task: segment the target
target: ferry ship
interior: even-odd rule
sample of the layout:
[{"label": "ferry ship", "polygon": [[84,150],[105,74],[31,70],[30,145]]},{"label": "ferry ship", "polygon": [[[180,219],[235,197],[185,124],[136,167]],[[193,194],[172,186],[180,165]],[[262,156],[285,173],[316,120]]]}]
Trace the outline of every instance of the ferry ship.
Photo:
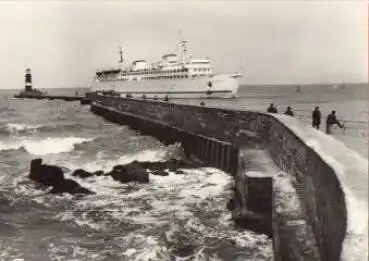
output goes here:
[{"label": "ferry ship", "polygon": [[156,99],[187,98],[236,98],[238,94],[240,73],[217,74],[213,74],[213,67],[209,59],[193,59],[188,53],[187,40],[180,40],[181,51],[179,55],[172,53],[164,54],[160,62],[151,63],[145,60],[137,60],[128,66],[123,67],[123,52],[120,48],[120,63],[119,67],[97,71],[94,81],[91,87],[91,92],[96,92],[101,95],[108,94],[112,94],[123,97]]}]

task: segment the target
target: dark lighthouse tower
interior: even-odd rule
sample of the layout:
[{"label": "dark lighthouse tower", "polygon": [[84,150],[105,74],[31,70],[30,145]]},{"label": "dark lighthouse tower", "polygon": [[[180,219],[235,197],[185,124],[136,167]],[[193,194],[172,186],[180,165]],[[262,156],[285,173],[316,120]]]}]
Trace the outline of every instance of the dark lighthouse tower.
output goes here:
[{"label": "dark lighthouse tower", "polygon": [[25,91],[32,91],[32,76],[31,71],[28,67],[26,70],[25,77]]}]

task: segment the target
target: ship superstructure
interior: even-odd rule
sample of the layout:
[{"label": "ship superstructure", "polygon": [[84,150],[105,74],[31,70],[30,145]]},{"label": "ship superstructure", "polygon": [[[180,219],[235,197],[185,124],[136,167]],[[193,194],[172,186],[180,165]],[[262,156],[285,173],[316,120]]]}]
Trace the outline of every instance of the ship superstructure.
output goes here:
[{"label": "ship superstructure", "polygon": [[187,41],[181,40],[181,49],[182,51],[180,55],[174,53],[164,54],[159,62],[151,63],[145,60],[135,60],[129,67],[123,67],[123,53],[121,49],[120,54],[120,67],[116,68],[101,70],[97,71],[95,81],[92,86],[91,90],[99,92],[107,91],[114,92],[120,95],[132,97],[163,98],[161,97],[178,98],[211,98],[209,97],[228,98],[237,97],[238,87],[239,87],[238,78],[241,74],[213,74],[213,67],[209,59],[194,59],[188,54]]}]

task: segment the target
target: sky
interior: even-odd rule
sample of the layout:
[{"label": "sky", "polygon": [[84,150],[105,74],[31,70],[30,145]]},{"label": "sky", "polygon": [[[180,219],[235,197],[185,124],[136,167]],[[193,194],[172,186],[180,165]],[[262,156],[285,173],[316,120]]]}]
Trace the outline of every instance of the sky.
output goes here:
[{"label": "sky", "polygon": [[30,67],[33,74],[33,83],[36,88],[87,87],[91,84],[97,69],[116,66],[119,59],[118,46],[123,48],[127,65],[134,60],[143,59],[154,62],[160,59],[163,54],[178,50],[180,35],[189,41],[189,49],[194,58],[210,58],[217,73],[241,72],[243,76],[241,80],[242,84],[294,84],[368,82],[368,5],[366,1],[218,1],[65,1],[0,1],[0,89],[23,88],[25,68]]}]

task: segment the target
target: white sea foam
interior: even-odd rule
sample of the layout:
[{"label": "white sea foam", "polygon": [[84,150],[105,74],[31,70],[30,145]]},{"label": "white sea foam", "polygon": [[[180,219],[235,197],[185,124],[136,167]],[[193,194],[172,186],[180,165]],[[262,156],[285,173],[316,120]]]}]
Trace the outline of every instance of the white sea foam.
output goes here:
[{"label": "white sea foam", "polygon": [[11,133],[23,131],[30,130],[34,130],[42,127],[44,125],[36,125],[20,123],[9,123],[7,124],[6,125],[6,129]]},{"label": "white sea foam", "polygon": [[[162,231],[169,225],[169,231],[173,232],[178,231],[177,236],[183,232],[190,237],[192,242],[197,246],[202,245],[205,238],[216,238],[235,241],[237,245],[255,247],[262,241],[261,245],[267,241],[264,236],[237,232],[231,228],[230,215],[225,207],[227,200],[231,195],[228,184],[233,181],[230,176],[218,170],[209,168],[189,170],[183,175],[171,173],[167,176],[150,176],[150,184],[138,186],[130,192],[130,184],[120,184],[121,189],[116,190],[117,182],[108,177],[98,177],[95,183],[88,183],[79,178],[78,182],[99,193],[95,196],[91,196],[88,200],[78,202],[78,210],[98,209],[103,212],[109,217],[96,229],[104,231],[113,224],[112,220],[145,226]],[[123,255],[133,260],[170,260],[171,249],[161,243],[157,237],[144,235],[144,231],[135,231],[132,236],[126,235],[123,240],[130,250]],[[195,247],[194,254],[190,257],[176,260],[218,260],[215,256],[211,258],[203,253],[203,249]],[[68,216],[71,222],[81,223],[75,219],[85,218],[84,224],[90,224],[94,221],[86,216]],[[204,222],[201,216],[209,213],[211,217],[216,211],[222,214],[215,215]],[[186,223],[182,226],[177,226],[172,223]]]},{"label": "white sea foam", "polygon": [[6,142],[0,140],[0,151],[9,150],[18,150],[22,148],[32,155],[36,155],[40,156],[43,155],[60,153],[73,151],[76,144],[79,144],[93,140],[93,139],[84,138],[76,137],[50,137],[43,139],[39,140],[33,139],[13,140]]},{"label": "white sea foam", "polygon": [[[134,227],[132,232],[121,232],[125,235],[118,234],[113,240],[121,246],[123,251],[114,254],[123,260],[127,259],[135,261],[150,260],[214,260],[220,260],[216,253],[218,244],[231,241],[238,247],[254,248],[255,254],[251,260],[265,260],[265,256],[271,256],[271,242],[264,236],[251,233],[247,231],[241,232],[234,229],[230,213],[226,208],[226,204],[232,193],[230,188],[233,183],[232,177],[219,170],[211,168],[187,169],[184,174],[171,173],[167,176],[160,176],[150,175],[150,184],[122,184],[107,176],[101,176],[87,179],[73,178],[83,186],[96,192],[96,195],[88,195],[82,200],[72,200],[73,196],[68,195],[62,196],[48,195],[32,198],[35,203],[58,209],[58,205],[64,210],[54,214],[53,219],[67,223],[72,226],[96,232],[113,233],[118,229],[123,230],[125,226]],[[147,150],[136,153],[128,154],[114,161],[104,162],[98,159],[94,162],[81,165],[68,159],[64,162],[58,162],[59,165],[64,165],[73,170],[77,168],[85,168],[91,171],[101,169],[106,171],[116,164],[125,164],[134,160],[145,161],[156,161],[165,160],[168,156],[166,147],[153,150]],[[183,244],[182,236],[185,241],[192,245],[193,249],[189,251],[188,256],[179,257],[173,251]],[[48,255],[56,259],[63,256],[63,251],[56,246],[53,246],[54,252]],[[73,251],[76,260],[84,260],[82,253],[84,249]],[[29,194],[31,189],[27,186],[21,194]],[[104,253],[98,252],[99,258],[103,259]],[[208,240],[212,242],[210,246],[204,246]],[[65,176],[69,177],[70,173]]]},{"label": "white sea foam", "polygon": [[135,160],[140,161],[150,161],[148,162],[162,161],[170,157],[174,152],[172,151],[168,151],[165,147],[157,149],[150,149],[144,150],[138,153],[128,153],[114,160],[108,160],[104,159],[101,153],[98,154],[97,160],[80,164],[81,163],[79,159],[69,159],[66,163],[57,162],[71,170],[79,168],[83,168],[87,171],[92,171],[90,172],[101,170],[106,171],[110,171],[115,165],[122,164],[127,164]]}]

